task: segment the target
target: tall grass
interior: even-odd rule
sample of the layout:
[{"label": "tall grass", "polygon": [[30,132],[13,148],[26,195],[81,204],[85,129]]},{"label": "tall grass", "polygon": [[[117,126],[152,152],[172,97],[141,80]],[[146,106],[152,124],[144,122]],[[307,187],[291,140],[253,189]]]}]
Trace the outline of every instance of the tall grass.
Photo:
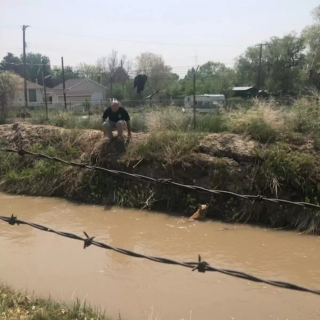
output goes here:
[{"label": "tall grass", "polygon": [[126,156],[129,159],[142,158],[146,160],[153,160],[162,161],[170,166],[180,163],[188,164],[192,154],[195,151],[199,144],[199,135],[192,132],[187,133],[183,132],[167,131],[160,131],[158,132],[154,132],[147,136],[146,140],[141,143],[129,145]]},{"label": "tall grass", "polygon": [[102,121],[101,117],[97,116],[90,116],[86,115],[80,116],[76,116],[70,112],[59,112],[53,113],[49,115],[49,120],[43,112],[32,112],[32,116],[29,121],[33,124],[45,124],[60,127],[72,129],[93,129],[97,130],[101,129]]},{"label": "tall grass", "polygon": [[[196,131],[200,133],[215,133],[226,132],[246,135],[262,143],[270,143],[287,139],[291,139],[295,143],[306,134],[313,135],[318,141],[320,134],[320,113],[319,94],[315,93],[312,97],[298,99],[290,106],[282,106],[272,101],[256,100],[251,100],[249,104],[237,104],[236,107],[220,111],[218,114],[196,114]],[[133,132],[147,132],[151,133],[165,131],[189,132],[194,131],[193,124],[193,114],[190,112],[184,112],[180,109],[169,107],[156,107],[129,110]],[[92,129],[101,130],[102,119],[100,115],[86,116],[76,115],[71,112],[54,111],[50,111],[49,120],[47,120],[44,112],[34,111],[29,121],[34,124],[47,124],[65,128]]]},{"label": "tall grass", "polygon": [[72,306],[68,306],[50,299],[40,299],[17,292],[5,286],[0,284],[0,314],[3,319],[23,319],[46,320],[62,320],[85,319],[93,319],[108,320],[104,312],[102,312],[96,308],[93,308],[77,300]]}]

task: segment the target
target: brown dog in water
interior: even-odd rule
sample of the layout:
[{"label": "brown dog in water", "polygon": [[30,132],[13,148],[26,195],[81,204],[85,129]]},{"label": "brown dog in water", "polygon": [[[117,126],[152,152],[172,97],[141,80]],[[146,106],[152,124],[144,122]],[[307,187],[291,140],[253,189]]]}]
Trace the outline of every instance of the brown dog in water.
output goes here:
[{"label": "brown dog in water", "polygon": [[206,216],[207,210],[209,205],[207,204],[199,204],[198,209],[189,219],[189,221],[200,220],[202,220],[206,218]]}]

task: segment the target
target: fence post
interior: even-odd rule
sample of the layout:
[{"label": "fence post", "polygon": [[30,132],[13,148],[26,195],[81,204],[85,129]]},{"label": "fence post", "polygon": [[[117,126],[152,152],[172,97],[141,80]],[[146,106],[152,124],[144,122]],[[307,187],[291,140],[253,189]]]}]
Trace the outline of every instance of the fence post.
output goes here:
[{"label": "fence post", "polygon": [[193,118],[194,130],[196,127],[196,74],[198,70],[199,66],[198,66],[196,70],[194,68],[193,73]]}]

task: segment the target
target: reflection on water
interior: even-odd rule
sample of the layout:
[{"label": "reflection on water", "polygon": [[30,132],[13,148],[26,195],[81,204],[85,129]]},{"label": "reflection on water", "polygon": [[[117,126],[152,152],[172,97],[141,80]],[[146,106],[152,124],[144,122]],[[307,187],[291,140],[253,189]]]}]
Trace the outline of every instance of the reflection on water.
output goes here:
[{"label": "reflection on water", "polygon": [[[123,319],[149,319],[152,309],[154,318],[158,315],[160,319],[190,319],[190,312],[192,319],[320,319],[320,297],[309,294],[290,291],[236,279],[215,273],[200,274],[178,266],[165,265],[123,255],[110,250],[103,250],[92,246],[84,250],[82,243],[24,226],[13,226],[0,222],[0,278],[17,289],[27,289],[45,297],[50,295],[59,300],[70,301],[78,297],[106,309],[107,314],[116,318],[119,308]],[[83,230],[97,240],[144,254],[165,257],[185,261],[196,261],[198,253],[211,265],[245,271],[262,277],[294,282],[315,288],[320,288],[320,237],[303,236],[293,232],[281,232],[239,225],[227,225],[211,221],[199,223],[186,223],[182,218],[144,211],[75,204],[61,199],[0,195],[1,216],[15,214],[21,219],[43,224],[54,229],[83,235]]]}]

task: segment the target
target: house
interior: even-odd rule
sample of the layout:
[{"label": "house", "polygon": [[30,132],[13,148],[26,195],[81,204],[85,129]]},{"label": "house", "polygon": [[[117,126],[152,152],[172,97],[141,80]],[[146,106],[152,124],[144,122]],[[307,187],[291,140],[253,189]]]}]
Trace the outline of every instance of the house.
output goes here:
[{"label": "house", "polygon": [[[78,79],[70,79],[65,82],[65,88],[66,100],[69,105],[78,105],[84,102],[88,101],[97,104],[101,104],[101,102],[106,100],[107,88],[99,83],[87,78],[82,78]],[[46,88],[48,100],[49,103],[55,104],[59,104],[64,103],[63,84],[59,84],[59,85],[53,88]]]},{"label": "house", "polygon": [[246,87],[235,87],[232,89],[234,98],[235,97],[250,98],[257,96],[258,92],[258,88],[257,90],[254,86],[248,86]]},{"label": "house", "polygon": [[[28,106],[38,106],[43,103],[44,99],[43,91],[43,87],[37,84],[30,81],[27,81],[27,88]],[[20,76],[18,81],[19,81],[15,96],[13,103],[13,106],[17,107],[24,106],[25,102],[24,87],[24,79]]]}]

